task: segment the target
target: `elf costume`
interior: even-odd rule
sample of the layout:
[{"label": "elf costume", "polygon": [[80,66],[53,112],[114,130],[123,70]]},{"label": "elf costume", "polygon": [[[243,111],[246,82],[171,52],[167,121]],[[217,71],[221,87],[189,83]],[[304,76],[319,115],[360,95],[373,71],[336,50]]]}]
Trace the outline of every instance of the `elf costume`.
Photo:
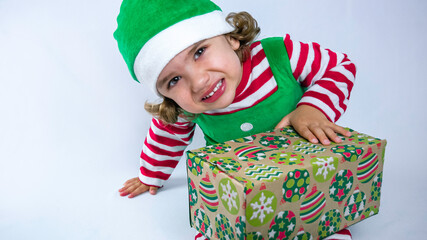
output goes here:
[{"label": "elf costume", "polygon": [[[232,104],[225,108],[206,112],[191,122],[182,115],[175,124],[166,125],[154,117],[149,132],[145,140],[141,156],[140,181],[147,185],[161,187],[170,176],[193,136],[196,123],[203,129],[207,143],[221,142],[272,129],[283,117],[300,105],[310,105],[322,111],[331,122],[336,122],[346,109],[355,76],[355,66],[345,55],[322,48],[316,43],[293,42],[288,34],[283,38],[274,38],[252,43],[250,56],[243,64],[243,75]],[[208,0],[161,0],[155,1],[133,0],[123,0],[118,19],[118,28],[114,34],[121,52],[134,79],[153,90],[157,95],[156,82],[161,71],[172,58],[188,47],[202,40],[231,32],[233,28],[225,21],[225,17],[218,6]]]}]

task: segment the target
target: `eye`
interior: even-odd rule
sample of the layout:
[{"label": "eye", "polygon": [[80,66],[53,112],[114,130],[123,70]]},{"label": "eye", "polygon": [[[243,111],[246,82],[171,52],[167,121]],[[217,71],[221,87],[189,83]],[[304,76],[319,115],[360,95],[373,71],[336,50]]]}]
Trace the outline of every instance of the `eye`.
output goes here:
[{"label": "eye", "polygon": [[177,76],[173,78],[168,82],[168,89],[176,85],[181,78],[181,76]]},{"label": "eye", "polygon": [[206,47],[203,47],[199,49],[195,52],[194,57],[195,61],[196,60],[203,54],[206,49]]}]

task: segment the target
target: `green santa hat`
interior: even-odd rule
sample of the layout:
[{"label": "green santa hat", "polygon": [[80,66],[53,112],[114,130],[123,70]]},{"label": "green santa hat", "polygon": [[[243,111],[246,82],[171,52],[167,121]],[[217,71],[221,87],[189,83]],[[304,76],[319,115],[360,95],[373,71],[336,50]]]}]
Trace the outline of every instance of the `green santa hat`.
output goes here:
[{"label": "green santa hat", "polygon": [[173,57],[188,47],[202,40],[228,33],[234,30],[232,26],[226,22],[225,17],[220,8],[212,2],[208,0],[124,0],[121,5],[120,12],[117,18],[118,27],[114,33],[114,36],[118,43],[119,49],[127,65],[132,76],[135,80],[144,84],[159,96],[159,94],[156,88],[156,82],[159,75],[162,70]]}]

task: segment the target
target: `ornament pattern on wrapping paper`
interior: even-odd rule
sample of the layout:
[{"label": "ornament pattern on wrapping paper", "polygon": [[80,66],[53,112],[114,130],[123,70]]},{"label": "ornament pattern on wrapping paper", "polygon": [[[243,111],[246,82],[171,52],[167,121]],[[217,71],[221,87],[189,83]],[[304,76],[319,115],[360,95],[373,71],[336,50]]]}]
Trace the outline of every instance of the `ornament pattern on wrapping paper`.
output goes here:
[{"label": "ornament pattern on wrapping paper", "polygon": [[234,140],[230,140],[233,142],[242,143],[251,143],[256,139],[256,135],[250,135],[252,136],[246,136],[248,137],[239,138]]},{"label": "ornament pattern on wrapping paper", "polygon": [[269,159],[275,163],[280,164],[293,165],[298,164],[302,164],[304,161],[304,156],[300,154],[290,152],[286,152],[282,151],[283,152],[277,152],[270,155]]},{"label": "ornament pattern on wrapping paper", "polygon": [[273,218],[276,210],[277,204],[277,200],[275,196],[271,191],[263,190],[253,197],[247,209],[248,222],[254,226],[261,226],[268,222],[269,220]]},{"label": "ornament pattern on wrapping paper", "polygon": [[195,228],[206,237],[209,239],[212,237],[213,233],[213,232],[209,218],[205,213],[203,209],[197,209],[194,213],[194,220]]},{"label": "ornament pattern on wrapping paper", "polygon": [[287,177],[286,175],[285,181],[282,188],[283,199],[288,202],[295,202],[299,200],[307,191],[309,187],[310,181],[310,176],[308,171],[303,169],[296,169],[296,170],[288,172]]},{"label": "ornament pattern on wrapping paper", "polygon": [[345,160],[349,162],[354,162],[358,160],[359,156],[361,156],[363,153],[363,148],[352,145],[346,144],[348,145],[342,145],[336,146],[332,148],[331,149],[332,152],[335,153],[342,155]]},{"label": "ornament pattern on wrapping paper", "polygon": [[318,234],[320,238],[324,238],[340,230],[341,221],[341,214],[339,210],[337,209],[332,209],[324,214],[321,218],[321,220],[318,227]]},{"label": "ornament pattern on wrapping paper", "polygon": [[269,148],[278,149],[283,149],[287,148],[290,144],[291,143],[290,140],[289,140],[283,136],[267,135],[264,136],[263,135],[259,141],[259,142],[261,145]]},{"label": "ornament pattern on wrapping paper", "polygon": [[357,220],[363,211],[365,207],[366,197],[365,193],[362,192],[358,189],[356,189],[352,195],[348,198],[344,208],[344,218],[349,221]]},{"label": "ornament pattern on wrapping paper", "polygon": [[253,190],[254,186],[253,182],[246,178],[245,178],[238,176],[234,176],[235,179],[241,183],[244,184],[244,191],[245,195],[247,195]]},{"label": "ornament pattern on wrapping paper", "polygon": [[228,240],[235,239],[235,234],[233,228],[230,223],[230,222],[227,217],[222,214],[218,214],[215,218],[215,222],[216,234],[217,238],[221,240]]},{"label": "ornament pattern on wrapping paper", "polygon": [[239,216],[236,218],[236,222],[235,227],[237,240],[245,240],[246,224],[246,218],[243,216]]},{"label": "ornament pattern on wrapping paper", "polygon": [[362,159],[359,163],[357,169],[357,174],[358,180],[362,183],[366,183],[370,181],[375,175],[375,173],[379,165],[378,157],[379,156],[375,153],[370,152],[373,150],[369,149],[368,152]]},{"label": "ornament pattern on wrapping paper", "polygon": [[326,204],[326,199],[323,192],[319,191],[318,192],[316,188],[314,188],[310,194],[308,194],[302,203],[300,207],[300,214],[301,220],[307,224],[312,223],[318,219],[321,215]]},{"label": "ornament pattern on wrapping paper", "polygon": [[380,199],[381,194],[382,176],[382,172],[375,177],[373,183],[372,182],[371,193],[371,197],[373,201],[376,201]]},{"label": "ornament pattern on wrapping paper", "polygon": [[317,157],[311,159],[311,163],[313,167],[313,172],[315,180],[319,182],[324,182],[328,180],[334,175],[337,170],[337,169],[339,162],[338,158],[334,157]]},{"label": "ornament pattern on wrapping paper", "polygon": [[235,172],[239,171],[242,167],[241,164],[232,158],[228,157],[214,157],[209,161],[215,164],[218,168],[225,172]]},{"label": "ornament pattern on wrapping paper", "polygon": [[231,146],[227,144],[216,144],[208,146],[201,148],[199,150],[206,153],[215,154],[223,154],[229,152],[231,150]]},{"label": "ornament pattern on wrapping paper", "polygon": [[293,138],[300,138],[301,136],[291,127],[285,127],[281,129],[280,132],[286,136]]},{"label": "ornament pattern on wrapping paper", "polygon": [[212,212],[216,212],[218,208],[219,201],[218,198],[217,193],[212,183],[211,183],[208,175],[206,175],[206,177],[201,180],[199,184],[199,189],[200,197],[208,210]]},{"label": "ornament pattern on wrapping paper", "polygon": [[194,183],[189,177],[188,179],[188,185],[189,195],[189,199],[190,207],[194,206],[197,202],[198,200],[198,196],[196,188]]},{"label": "ornament pattern on wrapping paper", "polygon": [[193,175],[198,176],[202,174],[203,168],[203,161],[207,160],[209,158],[206,154],[198,152],[191,152],[188,154],[187,165],[187,166],[189,170]]},{"label": "ornament pattern on wrapping paper", "polygon": [[260,147],[252,145],[245,145],[243,146],[237,147],[234,151],[239,160],[244,161],[258,161],[264,159],[266,156],[266,150]]},{"label": "ornament pattern on wrapping paper", "polygon": [[380,139],[372,137],[368,135],[361,133],[353,132],[352,136],[349,137],[349,140],[352,142],[362,145],[371,145],[378,144],[382,141]]},{"label": "ornament pattern on wrapping paper", "polygon": [[256,164],[258,165],[253,165],[246,168],[245,170],[245,174],[249,177],[256,180],[260,181],[271,182],[278,180],[283,173],[280,169],[276,167],[263,164]]},{"label": "ornament pattern on wrapping paper", "polygon": [[378,213],[379,211],[378,207],[376,206],[372,206],[368,208],[367,208],[363,214],[362,213],[361,220],[362,220],[366,218],[370,217]]},{"label": "ornament pattern on wrapping paper", "polygon": [[305,232],[302,228],[292,240],[313,240],[313,239],[312,235],[308,232]]},{"label": "ornament pattern on wrapping paper", "polygon": [[325,148],[324,148],[319,145],[313,144],[305,140],[299,140],[294,143],[293,148],[295,151],[300,152],[304,154],[313,154],[321,152],[323,152],[327,149]]},{"label": "ornament pattern on wrapping paper", "polygon": [[235,186],[230,179],[226,178],[225,178],[220,181],[219,186],[219,195],[222,203],[227,211],[234,215],[238,213],[240,205],[240,202],[238,193]]},{"label": "ornament pattern on wrapping paper", "polygon": [[345,170],[343,169],[338,172],[333,178],[329,187],[329,194],[330,198],[337,202],[343,201],[346,197],[350,191],[353,185],[353,181],[354,179],[353,174],[350,170],[346,169]]},{"label": "ornament pattern on wrapping paper", "polygon": [[280,240],[289,239],[290,235],[294,232],[295,228],[296,221],[295,214],[291,211],[282,211],[277,214],[277,215],[271,222],[269,228],[268,235],[268,239],[270,240],[274,240],[278,239]]}]

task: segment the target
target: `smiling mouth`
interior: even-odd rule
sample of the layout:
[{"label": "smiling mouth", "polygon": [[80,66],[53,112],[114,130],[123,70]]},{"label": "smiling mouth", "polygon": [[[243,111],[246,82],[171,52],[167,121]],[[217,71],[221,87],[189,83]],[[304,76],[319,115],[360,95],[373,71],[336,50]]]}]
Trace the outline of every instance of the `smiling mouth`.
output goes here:
[{"label": "smiling mouth", "polygon": [[221,79],[217,84],[215,87],[212,91],[213,92],[211,92],[204,97],[203,96],[202,101],[206,100],[213,96],[218,89],[220,89],[221,85],[222,86],[224,79]]}]

